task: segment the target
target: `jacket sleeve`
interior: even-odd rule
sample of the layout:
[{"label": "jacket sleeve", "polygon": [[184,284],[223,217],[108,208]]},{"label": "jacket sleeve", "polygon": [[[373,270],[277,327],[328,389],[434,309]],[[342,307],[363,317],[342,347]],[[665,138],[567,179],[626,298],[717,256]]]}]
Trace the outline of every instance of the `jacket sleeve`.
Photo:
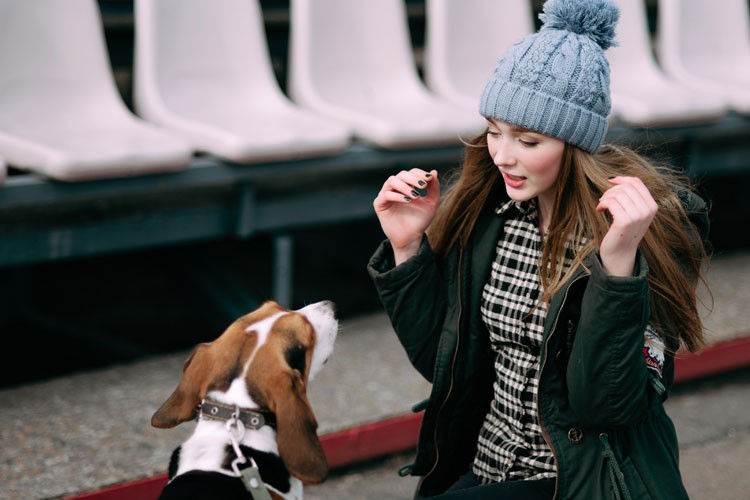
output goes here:
[{"label": "jacket sleeve", "polygon": [[382,303],[393,327],[412,364],[428,381],[432,382],[436,355],[445,312],[444,284],[437,263],[436,258],[425,236],[417,254],[394,268],[392,248],[387,240],[382,243],[371,258],[367,268]]},{"label": "jacket sleeve", "polygon": [[629,425],[643,419],[648,409],[648,371],[643,353],[644,335],[650,317],[648,273],[646,260],[641,255],[634,277],[617,277],[608,275],[598,258],[594,259],[590,277],[583,295],[580,318],[567,369],[567,376],[570,405],[582,423],[594,426],[615,427]]}]

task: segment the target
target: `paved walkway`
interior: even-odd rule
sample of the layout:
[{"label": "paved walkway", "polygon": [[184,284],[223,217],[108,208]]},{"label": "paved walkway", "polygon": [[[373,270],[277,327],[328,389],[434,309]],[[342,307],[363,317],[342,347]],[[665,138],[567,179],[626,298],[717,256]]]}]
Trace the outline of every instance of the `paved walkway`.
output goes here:
[{"label": "paved walkway", "polygon": [[[57,498],[97,490],[106,486],[147,478],[164,472],[172,449],[192,432],[191,423],[167,431],[150,428],[150,416],[176,386],[187,351],[170,355],[0,391],[0,482],[3,486],[3,498],[27,500]],[[410,366],[384,315],[377,312],[341,322],[341,330],[333,357],[311,386],[310,398],[320,424],[319,433],[325,435],[410,413],[410,406],[428,396],[429,386]],[[750,395],[747,384],[714,399],[709,389],[703,399],[687,393],[669,401],[681,438],[686,479],[696,498],[720,498],[709,494],[717,482],[743,486],[736,491],[749,491],[750,430],[746,416],[750,411]],[[709,277],[714,296],[713,312],[705,316],[711,343],[750,335],[750,252],[718,256],[711,266]],[[392,487],[413,487],[392,475]],[[345,498],[325,495],[316,497],[312,487],[310,498]],[[377,498],[400,498],[399,494],[385,494]],[[350,498],[369,498],[362,489],[359,495]],[[330,488],[342,483],[332,480]],[[701,472],[714,471],[708,478]],[[34,369],[30,363],[23,369]]]},{"label": "paved walkway", "polygon": [[[692,500],[734,500],[750,498],[750,432],[750,421],[747,417],[750,406],[750,367],[732,374],[677,386],[667,402],[667,410],[675,423],[680,441],[681,468],[686,488]],[[335,473],[322,485],[306,487],[305,500],[356,500],[410,499],[417,484],[417,478],[401,478],[396,475],[398,468],[413,461],[413,453],[406,453]]]}]

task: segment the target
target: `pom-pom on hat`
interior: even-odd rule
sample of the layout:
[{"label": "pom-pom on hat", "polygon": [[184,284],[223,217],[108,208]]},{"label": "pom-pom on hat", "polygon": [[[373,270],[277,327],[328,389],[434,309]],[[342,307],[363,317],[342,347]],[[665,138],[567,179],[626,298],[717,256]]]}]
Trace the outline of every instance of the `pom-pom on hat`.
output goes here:
[{"label": "pom-pom on hat", "polygon": [[481,98],[480,113],[484,116],[561,139],[592,153],[598,150],[607,132],[607,117],[611,108],[609,85],[609,66],[603,51],[614,45],[614,28],[619,17],[619,10],[612,0],[547,0],[539,17],[544,22],[540,30],[515,42],[499,60]]}]

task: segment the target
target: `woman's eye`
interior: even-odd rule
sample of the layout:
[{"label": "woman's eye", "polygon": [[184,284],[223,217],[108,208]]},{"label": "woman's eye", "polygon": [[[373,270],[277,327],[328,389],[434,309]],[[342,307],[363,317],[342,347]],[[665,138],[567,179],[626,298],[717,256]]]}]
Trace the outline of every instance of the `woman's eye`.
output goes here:
[{"label": "woman's eye", "polygon": [[489,130],[487,133],[489,136],[496,137],[500,136],[500,132]]},{"label": "woman's eye", "polygon": [[535,141],[521,140],[520,141],[522,144],[523,145],[527,147],[533,147],[539,144],[539,143]]}]

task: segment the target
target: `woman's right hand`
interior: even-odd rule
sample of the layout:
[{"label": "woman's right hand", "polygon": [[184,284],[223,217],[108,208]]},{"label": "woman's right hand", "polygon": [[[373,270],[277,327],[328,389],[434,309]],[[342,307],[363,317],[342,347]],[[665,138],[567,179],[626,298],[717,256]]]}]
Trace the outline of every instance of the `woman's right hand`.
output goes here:
[{"label": "woman's right hand", "polygon": [[[426,229],[432,220],[440,201],[440,188],[436,170],[429,172],[415,168],[407,171],[402,171],[395,175],[388,178],[373,203],[374,208],[383,230],[393,248],[396,266],[417,253]],[[426,192],[423,197],[420,193]]]}]

